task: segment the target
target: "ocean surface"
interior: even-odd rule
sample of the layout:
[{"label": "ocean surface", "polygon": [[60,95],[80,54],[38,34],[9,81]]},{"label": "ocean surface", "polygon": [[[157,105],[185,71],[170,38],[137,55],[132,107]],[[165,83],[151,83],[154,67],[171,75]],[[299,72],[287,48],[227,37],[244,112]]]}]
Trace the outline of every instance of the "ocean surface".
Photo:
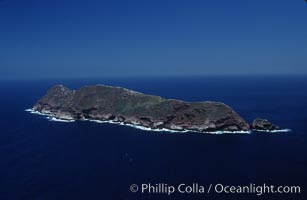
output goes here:
[{"label": "ocean surface", "polygon": [[[137,199],[306,199],[307,181],[307,76],[270,76],[230,77],[217,76],[217,77],[143,78],[115,78],[34,81],[1,81],[0,116],[0,200],[87,200],[120,199],[124,200]],[[245,119],[250,122],[257,117],[266,118],[283,128],[291,129],[291,132],[274,133],[226,134],[219,135],[198,133],[175,133],[144,131],[130,127],[112,124],[81,121],[70,123],[50,121],[43,116],[34,115],[24,110],[33,106],[49,87],[60,83],[75,90],[83,85],[100,84],[119,86],[145,93],[189,101],[219,101],[228,104]],[[160,183],[177,186],[182,183],[189,185],[196,183],[207,188],[211,184],[236,185],[265,184],[279,186],[301,186],[301,194],[219,194],[214,192],[203,194],[143,194],[139,191],[135,193],[130,191],[130,184],[150,184],[154,185]]]}]

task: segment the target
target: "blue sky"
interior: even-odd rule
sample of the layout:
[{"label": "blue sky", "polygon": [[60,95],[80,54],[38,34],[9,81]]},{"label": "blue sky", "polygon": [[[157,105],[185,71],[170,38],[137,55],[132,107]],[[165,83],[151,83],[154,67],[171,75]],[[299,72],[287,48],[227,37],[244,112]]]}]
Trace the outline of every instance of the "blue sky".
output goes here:
[{"label": "blue sky", "polygon": [[0,79],[63,78],[118,76],[144,76],[223,75],[284,74],[307,74],[307,3],[303,0],[186,0],[122,0],[96,1],[86,0],[82,1],[54,0],[0,0]]}]

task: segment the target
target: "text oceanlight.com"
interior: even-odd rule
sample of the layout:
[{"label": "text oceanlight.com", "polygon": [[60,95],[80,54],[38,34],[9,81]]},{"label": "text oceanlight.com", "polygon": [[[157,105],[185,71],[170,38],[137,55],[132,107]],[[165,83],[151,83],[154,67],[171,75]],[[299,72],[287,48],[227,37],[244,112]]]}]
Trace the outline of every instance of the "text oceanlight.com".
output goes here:
[{"label": "text oceanlight.com", "polygon": [[289,186],[283,185],[277,186],[264,183],[259,185],[251,183],[246,185],[227,185],[219,183],[215,184],[204,185],[197,183],[187,184],[183,183],[176,185],[172,185],[164,183],[159,183],[155,184],[151,183],[147,183],[143,184],[132,184],[130,187],[130,191],[134,193],[138,192],[144,194],[160,194],[171,195],[175,193],[188,194],[208,194],[212,193],[223,194],[253,194],[257,195],[272,194],[301,194],[301,186]]}]

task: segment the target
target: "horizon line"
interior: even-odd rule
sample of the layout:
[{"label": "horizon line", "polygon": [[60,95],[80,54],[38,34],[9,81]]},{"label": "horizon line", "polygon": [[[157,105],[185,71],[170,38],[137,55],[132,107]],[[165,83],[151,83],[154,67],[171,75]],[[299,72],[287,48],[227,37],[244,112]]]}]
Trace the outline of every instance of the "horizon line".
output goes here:
[{"label": "horizon line", "polygon": [[17,81],[44,80],[68,80],[89,79],[100,79],[121,78],[125,78],[130,79],[135,78],[139,79],[146,78],[192,78],[213,77],[282,77],[307,76],[307,73],[279,73],[281,74],[273,73],[270,74],[189,74],[185,75],[181,74],[174,75],[176,74],[166,74],[160,75],[156,74],[150,75],[116,75],[94,76],[85,76],[57,77],[8,77],[4,78],[2,77],[1,76],[0,81]]}]

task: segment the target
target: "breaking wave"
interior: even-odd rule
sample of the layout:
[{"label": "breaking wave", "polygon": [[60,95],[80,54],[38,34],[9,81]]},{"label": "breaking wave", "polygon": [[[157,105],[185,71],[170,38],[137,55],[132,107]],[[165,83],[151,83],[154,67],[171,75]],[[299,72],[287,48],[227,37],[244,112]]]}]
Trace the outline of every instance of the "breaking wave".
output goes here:
[{"label": "breaking wave", "polygon": [[[103,121],[101,120],[87,119],[83,118],[85,119],[79,119],[82,121],[89,121],[99,123],[108,123],[120,125],[127,126],[146,131],[160,132],[179,133],[186,133],[190,132],[199,133],[218,134],[251,134],[253,130],[253,132],[265,132],[274,133],[285,132],[289,132],[293,131],[291,129],[287,129],[273,130],[272,131],[268,130],[262,130],[254,129],[251,131],[219,131],[205,132],[201,132],[190,130],[174,130],[163,128],[157,129],[153,129],[148,127],[140,126],[142,125],[128,124],[123,122],[119,122],[111,120],[105,120]],[[54,116],[50,114],[42,113],[38,111],[34,111],[33,109],[26,109],[25,111],[29,112],[32,114],[40,115],[44,116],[51,121],[62,122],[74,122],[77,120],[66,120],[57,118]]]},{"label": "breaking wave", "polygon": [[75,122],[75,120],[66,120],[57,118],[54,116],[50,114],[42,113],[38,111],[34,111],[33,109],[27,109],[24,111],[31,112],[29,113],[34,114],[44,116],[49,120],[51,121],[62,122]]},{"label": "breaking wave", "polygon": [[264,130],[256,129],[252,129],[252,131],[258,132],[262,132],[275,133],[286,132],[290,132],[293,130],[289,129],[285,129],[271,130]]},{"label": "breaking wave", "polygon": [[218,131],[206,132],[202,132],[190,130],[173,130],[164,128],[154,129],[147,127],[142,126],[133,124],[129,124],[122,122],[118,122],[110,120],[106,120],[104,121],[100,120],[84,119],[80,119],[83,121],[89,121],[99,123],[109,123],[114,124],[127,126],[142,130],[148,131],[161,132],[179,133],[186,133],[190,132],[201,133],[218,134],[231,133],[236,133],[247,134],[252,133],[249,131]]}]

